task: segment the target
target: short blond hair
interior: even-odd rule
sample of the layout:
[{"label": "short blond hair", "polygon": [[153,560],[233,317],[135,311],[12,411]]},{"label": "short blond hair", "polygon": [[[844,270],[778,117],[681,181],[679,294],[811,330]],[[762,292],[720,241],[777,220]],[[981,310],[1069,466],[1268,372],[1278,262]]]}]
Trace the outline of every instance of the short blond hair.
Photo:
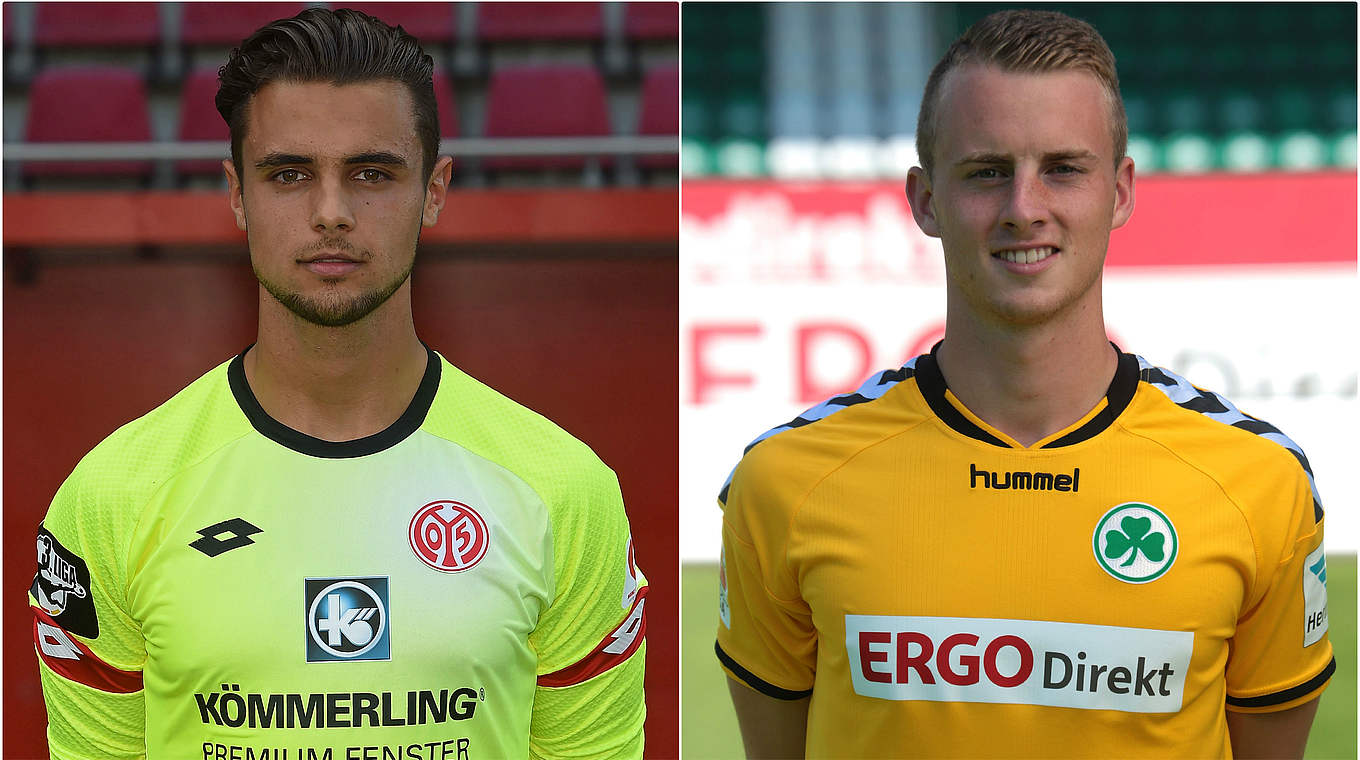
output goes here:
[{"label": "short blond hair", "polygon": [[1040,73],[1075,69],[1088,71],[1098,79],[1110,102],[1115,166],[1121,161],[1127,150],[1128,126],[1120,91],[1113,53],[1096,29],[1087,23],[1058,12],[1031,10],[1008,10],[991,14],[975,23],[951,44],[928,78],[918,116],[916,142],[919,161],[929,177],[933,167],[933,149],[936,141],[937,111],[943,80],[948,72],[965,64],[980,63],[995,66],[1007,72]]}]

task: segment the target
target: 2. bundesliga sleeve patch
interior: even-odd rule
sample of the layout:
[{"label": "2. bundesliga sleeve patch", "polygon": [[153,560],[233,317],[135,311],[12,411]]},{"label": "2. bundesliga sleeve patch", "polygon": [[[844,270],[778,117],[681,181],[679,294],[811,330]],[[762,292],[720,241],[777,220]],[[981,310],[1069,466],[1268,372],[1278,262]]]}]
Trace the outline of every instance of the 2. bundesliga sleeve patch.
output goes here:
[{"label": "2. bundesliga sleeve patch", "polygon": [[98,621],[90,587],[90,573],[84,560],[61,545],[55,537],[40,524],[36,541],[37,569],[30,591],[42,611],[68,632],[90,639],[98,638],[99,633]]}]

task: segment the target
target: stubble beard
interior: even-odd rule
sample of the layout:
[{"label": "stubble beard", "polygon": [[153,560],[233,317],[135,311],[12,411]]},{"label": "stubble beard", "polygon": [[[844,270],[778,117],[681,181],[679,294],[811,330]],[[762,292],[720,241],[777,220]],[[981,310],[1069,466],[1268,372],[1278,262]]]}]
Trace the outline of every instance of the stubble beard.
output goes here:
[{"label": "stubble beard", "polygon": [[338,290],[331,282],[327,282],[327,290],[318,296],[310,297],[296,291],[289,290],[263,276],[258,268],[253,267],[257,280],[271,296],[298,318],[315,325],[327,327],[343,327],[363,319],[387,301],[409,278],[414,266],[414,256],[410,264],[396,277],[384,285],[361,292],[353,296],[348,296]]}]

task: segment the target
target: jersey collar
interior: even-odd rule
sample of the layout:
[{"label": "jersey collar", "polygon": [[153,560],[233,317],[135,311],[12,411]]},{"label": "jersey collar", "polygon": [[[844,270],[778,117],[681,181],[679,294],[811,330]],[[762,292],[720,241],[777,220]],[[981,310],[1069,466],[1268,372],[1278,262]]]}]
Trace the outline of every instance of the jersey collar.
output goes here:
[{"label": "jersey collar", "polygon": [[[1072,428],[1035,447],[1046,449],[1072,445],[1093,437],[1110,426],[1132,400],[1139,381],[1139,364],[1136,356],[1124,353],[1112,343],[1118,355],[1117,369],[1102,402]],[[915,376],[919,390],[935,415],[953,430],[976,440],[1003,448],[1018,448],[1016,443],[1002,438],[980,425],[976,417],[963,411],[949,400],[951,394],[939,369],[936,353],[941,343],[936,343],[930,353],[918,357],[915,364]]]},{"label": "jersey collar", "polygon": [[439,384],[441,369],[437,354],[427,345],[427,366],[416,393],[402,415],[389,427],[372,435],[348,441],[336,442],[319,439],[288,427],[270,416],[265,412],[248,384],[244,369],[244,356],[254,344],[250,345],[230,362],[227,373],[230,388],[239,407],[256,430],[267,438],[288,448],[309,456],[332,459],[361,457],[379,452],[396,445],[418,429],[423,423],[432,403]]}]

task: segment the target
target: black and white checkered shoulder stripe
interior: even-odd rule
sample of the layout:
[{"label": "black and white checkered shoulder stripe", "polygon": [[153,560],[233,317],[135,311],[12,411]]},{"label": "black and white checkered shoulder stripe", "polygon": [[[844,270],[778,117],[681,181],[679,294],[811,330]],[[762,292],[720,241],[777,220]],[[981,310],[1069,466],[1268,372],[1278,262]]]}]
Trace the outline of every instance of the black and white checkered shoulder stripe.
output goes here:
[{"label": "black and white checkered shoulder stripe", "polygon": [[[865,380],[855,392],[831,397],[801,413],[791,421],[766,431],[752,441],[743,451],[743,456],[759,443],[776,434],[813,423],[851,406],[879,398],[897,383],[914,376],[916,360],[920,357],[915,357],[900,369],[882,371]],[[725,504],[732,477],[735,470],[735,465],[724,483],[719,495],[719,502]]]},{"label": "black and white checkered shoulder stripe", "polygon": [[1323,512],[1320,499],[1309,462],[1301,447],[1277,428],[1269,423],[1241,412],[1236,406],[1218,394],[1195,387],[1187,380],[1167,370],[1151,364],[1139,355],[1140,379],[1154,386],[1179,406],[1197,412],[1222,423],[1246,430],[1276,443],[1288,450],[1300,463],[1307,475],[1312,492],[1315,520],[1321,520]]}]

